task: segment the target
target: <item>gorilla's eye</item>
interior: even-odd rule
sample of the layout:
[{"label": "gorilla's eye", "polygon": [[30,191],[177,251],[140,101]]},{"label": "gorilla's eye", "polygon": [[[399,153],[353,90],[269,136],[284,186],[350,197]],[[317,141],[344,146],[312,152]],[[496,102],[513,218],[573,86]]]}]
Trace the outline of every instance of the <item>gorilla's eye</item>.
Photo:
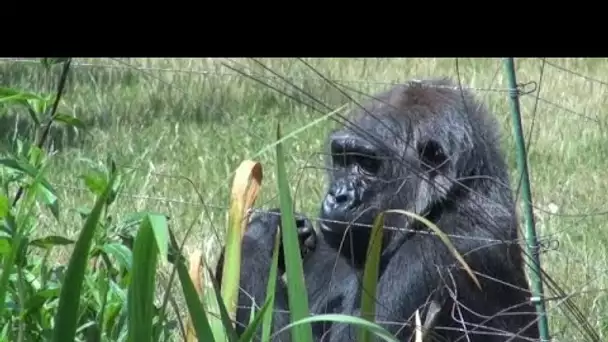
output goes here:
[{"label": "gorilla's eye", "polygon": [[356,166],[366,173],[372,174],[376,174],[379,170],[381,166],[381,162],[375,154],[367,152],[355,151],[345,151],[341,153],[333,156],[333,161],[334,165],[341,167],[349,167]]},{"label": "gorilla's eye", "polygon": [[438,142],[431,140],[419,145],[418,148],[418,152],[419,156],[425,167],[433,168],[441,166],[447,159],[441,146]]},{"label": "gorilla's eye", "polygon": [[356,164],[360,167],[366,172],[373,174],[377,173],[379,171],[381,164],[380,160],[374,155],[356,153],[352,155],[352,162]]},{"label": "gorilla's eye", "polygon": [[335,167],[351,169],[353,167],[368,174],[375,174],[381,169],[381,161],[378,157],[380,154],[378,150],[372,145],[366,141],[355,136],[354,137],[348,134],[337,134],[332,138],[330,147],[332,156],[332,162]]}]

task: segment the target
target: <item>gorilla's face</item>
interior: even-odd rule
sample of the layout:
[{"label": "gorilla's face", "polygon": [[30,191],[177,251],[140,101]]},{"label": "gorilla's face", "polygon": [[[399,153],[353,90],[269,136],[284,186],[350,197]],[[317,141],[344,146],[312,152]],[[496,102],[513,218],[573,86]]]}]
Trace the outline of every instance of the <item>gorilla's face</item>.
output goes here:
[{"label": "gorilla's face", "polygon": [[[427,138],[433,136],[431,127],[420,125],[413,130],[403,125],[403,117],[399,118],[391,115],[382,117],[381,121],[367,117],[358,120],[356,126],[366,131],[342,129],[331,134],[328,141],[329,149],[329,187],[321,205],[321,229],[331,245],[337,247],[348,232],[353,241],[346,241],[342,247],[351,247],[357,250],[366,248],[373,222],[379,213],[391,209],[411,211],[421,215],[446,194],[451,184],[446,183],[450,170],[450,163],[447,159],[441,142]],[[406,216],[397,214],[386,214],[384,220],[385,226],[406,227],[409,220]]]}]

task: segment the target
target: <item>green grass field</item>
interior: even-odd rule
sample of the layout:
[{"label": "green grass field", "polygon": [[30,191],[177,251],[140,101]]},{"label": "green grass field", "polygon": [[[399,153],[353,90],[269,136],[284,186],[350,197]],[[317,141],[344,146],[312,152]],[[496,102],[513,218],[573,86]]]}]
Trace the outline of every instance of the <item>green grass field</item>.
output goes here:
[{"label": "green grass field", "polygon": [[[160,211],[169,215],[172,228],[183,236],[186,229],[195,224],[186,249],[202,248],[214,263],[225,227],[232,173],[243,159],[253,158],[263,163],[265,178],[257,207],[277,207],[274,148],[266,148],[275,140],[277,123],[281,123],[284,136],[323,116],[302,103],[317,104],[251,60],[195,59],[76,59],[61,111],[77,116],[87,124],[87,130],[76,132],[58,127],[52,131],[52,148],[56,151],[52,159],[50,179],[60,192],[62,216],[59,225],[42,210],[38,233],[59,232],[73,237],[82,223],[73,209],[93,203],[93,198],[74,176],[84,171],[85,159],[102,161],[110,154],[122,168],[129,171],[130,180],[114,209],[117,215],[140,210]],[[559,241],[559,247],[542,254],[543,267],[568,293],[603,339],[608,340],[608,247],[608,225],[602,211],[607,211],[608,165],[606,86],[546,64],[540,85],[540,100],[535,107],[535,93],[522,98],[524,129],[530,141],[529,158],[538,232],[542,238]],[[516,166],[505,74],[500,59],[434,59],[312,59],[308,61],[326,77],[363,93],[374,93],[388,88],[393,83],[415,78],[446,76],[461,79],[463,86],[472,87],[497,116],[503,127],[503,145],[515,181]],[[297,209],[315,217],[324,188],[322,147],[326,134],[335,126],[329,119],[300,132],[285,145]],[[265,64],[334,109],[348,102],[347,98],[297,59],[268,59]],[[2,60],[0,75],[1,85],[36,91],[52,91],[61,68],[46,72],[40,64]],[[558,298],[548,304],[552,335],[559,341],[582,341],[572,323],[564,317]],[[550,62],[581,74],[608,81],[608,60],[590,59],[565,59]],[[518,82],[539,81],[542,59],[517,59]],[[0,116],[0,137],[10,137],[17,131],[26,134],[28,117],[16,121],[14,112]],[[251,74],[293,97],[288,97],[226,67],[223,63]],[[66,262],[67,252],[55,255],[58,262]],[[357,100],[365,98],[359,92],[346,91]]]}]

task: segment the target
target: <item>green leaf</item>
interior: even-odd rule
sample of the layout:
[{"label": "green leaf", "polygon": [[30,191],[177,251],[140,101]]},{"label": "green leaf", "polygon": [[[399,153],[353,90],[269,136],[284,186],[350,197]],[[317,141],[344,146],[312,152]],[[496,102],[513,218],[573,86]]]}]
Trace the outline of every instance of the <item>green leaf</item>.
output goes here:
[{"label": "green leaf", "polygon": [[40,310],[41,308],[46,302],[59,296],[60,292],[60,287],[54,287],[50,288],[43,289],[37,292],[31,297],[27,301],[25,308],[28,314]]},{"label": "green leaf", "polygon": [[48,181],[38,176],[39,171],[28,163],[19,160],[13,159],[0,159],[0,165],[4,165],[4,166],[9,168],[26,174],[32,178],[37,180],[48,190],[53,194],[57,192],[55,190]]},{"label": "green leaf", "polygon": [[101,249],[105,254],[113,256],[117,261],[120,265],[130,272],[131,272],[132,268],[132,253],[130,249],[125,246],[121,244],[117,243],[110,243],[102,245]]},{"label": "green leaf", "polygon": [[39,169],[39,167],[42,163],[44,156],[44,151],[40,148],[37,146],[28,144],[27,147],[27,152],[28,160],[30,164],[33,168]]},{"label": "green leaf", "polygon": [[149,215],[162,215],[158,213],[148,212],[139,212],[135,213],[130,213],[124,216],[126,217],[121,221],[121,225],[123,228],[127,228],[132,226],[139,225],[143,219],[147,217]]},{"label": "green leaf", "polygon": [[10,299],[6,297],[9,290],[9,284],[11,276],[13,273],[13,267],[19,264],[21,255],[19,253],[24,251],[23,245],[23,240],[24,238],[19,230],[13,217],[10,215],[5,217],[2,228],[11,235],[11,240],[8,255],[3,258],[2,273],[0,273],[0,313],[3,313],[5,309],[5,305],[10,303]]},{"label": "green leaf", "polygon": [[31,118],[37,124],[35,125],[40,125],[40,121],[39,117],[44,115],[48,106],[49,100],[44,98],[42,99],[28,99],[25,105],[27,108]]},{"label": "green leaf", "polygon": [[8,198],[8,197],[3,194],[0,194],[0,219],[2,219],[8,215],[10,211],[10,202]]},{"label": "green leaf", "polygon": [[41,184],[37,184],[37,193],[39,198],[49,209],[53,215],[56,220],[59,220],[59,204],[57,196],[47,188]]},{"label": "green leaf", "polygon": [[29,93],[24,91],[5,87],[0,87],[0,103],[9,102],[26,103],[27,100],[43,100],[42,97],[33,93]]},{"label": "green leaf", "polygon": [[[300,320],[309,316],[309,312],[308,299],[306,295],[301,295],[307,293],[304,283],[303,267],[300,252],[299,242],[295,225],[295,218],[293,212],[293,203],[291,197],[285,165],[283,147],[282,143],[276,144],[277,168],[277,173],[281,214],[281,218],[283,250],[288,281],[288,297],[291,319],[292,322]],[[312,327],[308,324],[295,327],[292,333],[293,341],[312,341]],[[277,125],[277,140],[281,140],[280,125]]]},{"label": "green leaf", "polygon": [[38,117],[38,113],[35,110],[31,105],[29,101],[30,100],[26,101],[25,100],[24,106],[25,106],[30,117],[35,124],[36,127],[40,126],[40,121]]},{"label": "green leaf", "polygon": [[152,341],[153,333],[154,299],[156,269],[158,258],[158,249],[155,241],[155,233],[149,217],[142,221],[142,224],[135,239],[133,250],[133,263],[138,266],[132,269],[132,279],[129,286],[128,299],[128,341]]},{"label": "green leaf", "polygon": [[37,99],[28,100],[28,102],[33,110],[38,114],[44,114],[46,111],[48,104],[48,98],[44,98],[39,100]]},{"label": "green leaf", "polygon": [[8,332],[11,325],[7,324],[5,324],[5,325],[0,333],[1,338],[0,342],[8,342],[9,340],[9,338],[7,337],[9,333]]},{"label": "green leaf", "polygon": [[55,316],[55,326],[53,330],[53,334],[52,341],[56,342],[69,341],[73,341],[75,337],[79,313],[79,304],[81,296],[81,292],[91,243],[103,209],[111,188],[111,186],[114,181],[114,175],[112,175],[108,184],[101,196],[98,197],[94,207],[87,219],[73,250],[64,279],[64,283],[60,295],[59,306]]},{"label": "green leaf", "polygon": [[167,220],[165,215],[155,214],[149,214],[148,219],[152,228],[160,256],[163,261],[167,260],[169,245],[169,236],[168,229]]},{"label": "green leaf", "polygon": [[73,116],[65,114],[56,114],[53,119],[54,121],[66,124],[69,126],[81,128],[85,128],[85,124],[79,119]]},{"label": "green leaf", "polygon": [[27,173],[28,173],[24,167],[15,159],[0,159],[0,165],[4,165],[4,166],[20,172]]},{"label": "green leaf", "polygon": [[4,256],[8,255],[11,251],[11,243],[9,242],[9,238],[4,237],[0,237],[0,255]]},{"label": "green leaf", "polygon": [[41,248],[46,249],[55,246],[60,246],[73,244],[75,241],[64,237],[55,235],[50,235],[52,236],[47,236],[43,238],[35,239],[30,242],[30,245]]},{"label": "green leaf", "polygon": [[[381,255],[384,219],[384,213],[381,213],[375,218],[371,233],[371,237],[368,245],[366,261],[364,266],[363,283],[363,289],[361,296],[361,317],[369,321],[373,322],[375,318],[376,289],[379,272],[379,263]],[[369,342],[372,340],[371,331],[360,325],[358,336],[358,341],[363,342]]]},{"label": "green leaf", "polygon": [[106,175],[102,172],[98,170],[92,170],[82,177],[88,189],[93,193],[97,195],[101,194],[107,187],[107,179]]}]

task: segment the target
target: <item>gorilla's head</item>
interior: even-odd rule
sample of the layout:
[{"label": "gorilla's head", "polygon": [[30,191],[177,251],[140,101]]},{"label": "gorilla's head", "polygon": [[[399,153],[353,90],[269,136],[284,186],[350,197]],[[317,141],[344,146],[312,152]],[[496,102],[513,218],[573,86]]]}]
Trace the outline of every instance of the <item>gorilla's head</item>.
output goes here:
[{"label": "gorilla's head", "polygon": [[[470,95],[462,92],[448,80],[437,80],[417,81],[395,87],[379,95],[347,115],[352,123],[330,134],[327,144],[329,149],[328,168],[329,187],[321,206],[321,230],[329,244],[350,256],[364,255],[374,219],[381,212],[391,209],[406,210],[423,216],[434,215],[445,209],[446,199],[461,189],[458,180],[475,174],[479,169],[475,163],[485,164],[476,158],[487,155],[486,146],[476,146],[476,142],[494,139],[491,134],[474,132],[470,120],[487,120],[482,116],[475,114],[479,108]],[[403,215],[388,213],[385,217],[385,226],[411,228],[412,220]],[[385,243],[390,239],[391,231],[385,231]]]}]

